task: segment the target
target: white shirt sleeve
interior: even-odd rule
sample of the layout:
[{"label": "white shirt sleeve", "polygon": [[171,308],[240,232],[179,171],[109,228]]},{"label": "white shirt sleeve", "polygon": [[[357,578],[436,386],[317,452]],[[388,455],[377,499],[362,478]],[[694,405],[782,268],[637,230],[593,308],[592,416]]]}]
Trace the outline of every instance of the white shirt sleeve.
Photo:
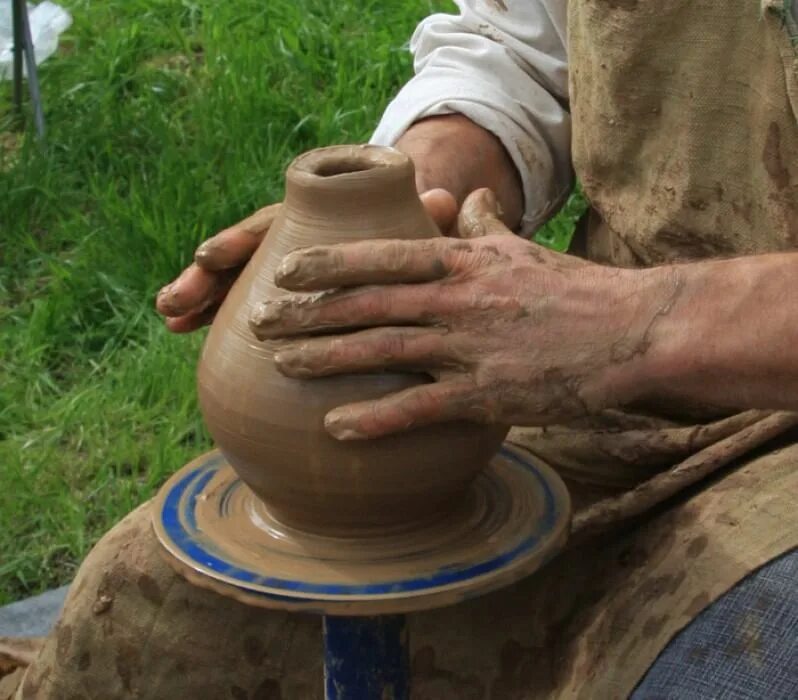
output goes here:
[{"label": "white shirt sleeve", "polygon": [[568,87],[566,41],[567,0],[455,0],[460,10],[460,15],[435,14],[424,20],[414,33],[410,45],[414,58],[415,75],[388,106],[372,138],[372,144],[393,145],[412,123],[424,117],[458,112],[496,135],[501,141],[518,169],[523,185],[526,206],[521,226],[524,233],[531,233],[553,214],[571,189],[572,169],[570,161],[570,116],[567,109]]}]

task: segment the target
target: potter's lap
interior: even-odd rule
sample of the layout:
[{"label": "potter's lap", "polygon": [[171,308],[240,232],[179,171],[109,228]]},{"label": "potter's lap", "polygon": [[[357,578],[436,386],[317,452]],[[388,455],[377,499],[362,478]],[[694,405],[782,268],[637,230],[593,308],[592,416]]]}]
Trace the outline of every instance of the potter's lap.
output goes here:
[{"label": "potter's lap", "polygon": [[102,538],[83,563],[72,586],[61,617],[21,688],[21,699],[62,700],[67,697],[161,699],[165,697],[218,698],[249,698],[259,689],[268,698],[270,689],[297,700],[321,697],[321,661],[315,651],[322,642],[316,619],[253,609],[192,586],[174,573],[160,554],[160,546],[151,530],[149,503],[133,511]]},{"label": "potter's lap", "polygon": [[[165,697],[219,698],[260,697],[252,694],[261,689],[273,690],[293,700],[322,698],[321,627],[318,617],[252,608],[189,584],[175,573],[162,556],[150,524],[149,503],[133,511],[102,538],[83,563],[72,586],[62,617],[27,676],[20,697],[53,700],[73,697],[159,699]],[[412,615],[409,620],[414,670],[414,697],[441,700],[479,698],[496,683],[503,656],[534,643],[537,633],[533,624],[542,594],[534,579],[497,593],[444,609]]]},{"label": "potter's lap", "polygon": [[[751,461],[683,504],[668,509],[638,529],[561,554],[543,570],[512,587],[455,606],[409,615],[414,700],[466,700],[492,697],[525,700],[555,696],[551,690],[583,687],[588,673],[593,687],[627,687],[630,691],[674,633],[711,601],[706,582],[712,582],[712,595],[719,595],[753,568],[779,553],[777,546],[756,545],[769,531],[758,526],[758,520],[780,512],[783,532],[793,532],[794,504],[790,497],[798,479],[798,447],[794,446]],[[322,698],[321,635],[317,617],[253,609],[214,593],[195,588],[173,573],[162,557],[149,523],[149,508],[145,505],[130,514],[104,537],[85,560],[74,582],[62,618],[27,676],[22,697],[49,700],[77,697],[102,698],[246,698],[259,689],[296,700]],[[739,522],[743,510],[749,520],[745,528],[736,527],[734,540],[697,525],[707,522]],[[779,487],[774,494],[761,487],[773,481]],[[767,503],[756,509],[760,492]]]}]

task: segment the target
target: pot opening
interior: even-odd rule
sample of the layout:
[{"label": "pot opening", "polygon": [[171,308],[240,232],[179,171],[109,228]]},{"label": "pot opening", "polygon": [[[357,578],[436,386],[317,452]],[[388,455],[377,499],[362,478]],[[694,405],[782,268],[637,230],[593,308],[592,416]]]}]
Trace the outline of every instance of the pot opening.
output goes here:
[{"label": "pot opening", "polygon": [[380,167],[380,164],[361,158],[351,157],[337,158],[321,161],[313,170],[314,174],[321,177],[327,177],[352,173],[365,171]]}]

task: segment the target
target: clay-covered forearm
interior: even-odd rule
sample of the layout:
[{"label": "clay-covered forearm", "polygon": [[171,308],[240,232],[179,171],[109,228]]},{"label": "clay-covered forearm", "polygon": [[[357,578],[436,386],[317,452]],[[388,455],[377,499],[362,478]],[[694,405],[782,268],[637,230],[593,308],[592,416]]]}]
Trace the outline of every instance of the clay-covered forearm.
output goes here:
[{"label": "clay-covered forearm", "polygon": [[659,280],[660,302],[651,318],[650,332],[640,349],[639,361],[633,362],[637,398],[647,400],[685,401],[728,408],[758,408],[798,410],[798,296],[795,291],[798,274],[798,254],[789,253],[746,257],[657,268],[648,272]]},{"label": "clay-covered forearm", "polygon": [[523,210],[523,196],[520,178],[516,168],[499,139],[491,133],[462,115],[447,115],[427,118],[413,124],[397,142],[396,147],[410,156],[415,164],[417,185],[420,193],[437,187],[450,191],[461,204],[469,193],[483,187],[491,188],[496,195],[501,207],[503,220],[510,227],[518,226]]}]

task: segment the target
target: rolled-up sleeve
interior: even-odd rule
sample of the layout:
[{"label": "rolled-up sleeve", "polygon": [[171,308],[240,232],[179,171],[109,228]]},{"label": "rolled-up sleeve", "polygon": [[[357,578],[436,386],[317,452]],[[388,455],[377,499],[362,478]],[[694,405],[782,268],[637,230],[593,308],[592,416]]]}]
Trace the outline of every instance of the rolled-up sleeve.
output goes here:
[{"label": "rolled-up sleeve", "polygon": [[567,107],[566,1],[562,0],[456,0],[460,15],[435,14],[423,21],[412,37],[410,47],[414,55],[415,75],[388,106],[372,138],[373,143],[392,146],[412,123],[424,117],[454,113],[462,114],[499,137],[516,166],[523,185],[525,203],[522,230],[529,234],[551,216],[567,195],[572,184],[572,170],[570,160],[570,118]]}]

